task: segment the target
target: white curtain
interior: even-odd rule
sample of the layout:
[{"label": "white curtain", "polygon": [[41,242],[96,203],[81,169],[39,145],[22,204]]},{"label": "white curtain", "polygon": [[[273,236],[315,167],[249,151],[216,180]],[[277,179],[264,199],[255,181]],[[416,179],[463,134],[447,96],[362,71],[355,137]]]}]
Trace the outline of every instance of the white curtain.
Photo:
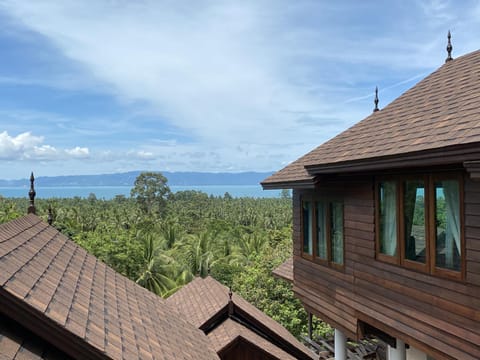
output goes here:
[{"label": "white curtain", "polygon": [[383,191],[382,205],[381,224],[381,252],[387,255],[394,256],[396,255],[397,247],[397,215],[396,192],[396,182],[385,182],[381,184]]},{"label": "white curtain", "polygon": [[327,252],[326,229],[326,223],[325,202],[316,202],[317,218],[317,252],[316,256],[322,259],[327,260]]},{"label": "white curtain", "polygon": [[446,220],[445,243],[445,264],[447,268],[454,268],[454,249],[456,248],[459,254],[461,255],[460,233],[460,198],[458,181],[454,180],[442,181],[446,204]]},{"label": "white curtain", "polygon": [[344,247],[343,243],[344,239],[343,234],[343,203],[331,203],[331,230],[332,252],[332,262],[339,264],[343,264],[344,259],[343,259]]}]

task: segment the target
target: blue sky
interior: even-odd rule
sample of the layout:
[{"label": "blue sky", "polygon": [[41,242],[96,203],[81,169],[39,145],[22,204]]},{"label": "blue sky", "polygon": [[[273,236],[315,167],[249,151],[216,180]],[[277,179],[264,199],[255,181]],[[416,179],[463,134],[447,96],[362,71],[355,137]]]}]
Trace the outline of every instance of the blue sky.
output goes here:
[{"label": "blue sky", "polygon": [[33,170],[37,176],[108,173],[136,170],[193,171],[276,171],[371,113],[375,86],[379,87],[380,107],[384,106],[444,63],[446,55],[446,32],[452,30],[453,57],[480,49],[480,1],[312,1],[300,0],[184,1],[180,0],[134,1],[119,0],[71,1],[0,1],[0,178],[25,178]]}]

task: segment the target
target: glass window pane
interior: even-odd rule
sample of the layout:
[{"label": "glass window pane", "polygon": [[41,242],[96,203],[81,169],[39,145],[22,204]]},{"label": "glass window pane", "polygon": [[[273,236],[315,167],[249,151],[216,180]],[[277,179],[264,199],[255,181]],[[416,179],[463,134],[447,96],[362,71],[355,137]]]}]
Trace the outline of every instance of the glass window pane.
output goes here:
[{"label": "glass window pane", "polygon": [[423,180],[404,181],[403,208],[404,214],[405,246],[405,258],[411,260],[423,263],[426,263],[426,230],[425,207],[424,194],[425,196],[425,186]]},{"label": "glass window pane", "polygon": [[303,202],[303,252],[312,255],[312,238],[313,214],[312,203],[307,201]]},{"label": "glass window pane", "polygon": [[397,212],[396,189],[396,183],[393,181],[387,181],[379,184],[379,220],[380,230],[379,228],[380,253],[392,256],[397,255]]},{"label": "glass window pane", "polygon": [[327,248],[326,225],[326,212],[325,203],[321,202],[316,202],[316,208],[317,238],[316,257],[326,260],[328,259],[327,254]]},{"label": "glass window pane", "polygon": [[460,271],[461,261],[460,218],[460,204],[459,184],[457,180],[445,180],[435,182],[435,207],[436,237],[435,241],[436,257],[435,263],[437,267],[445,268],[453,270]]},{"label": "glass window pane", "polygon": [[343,204],[339,202],[334,202],[330,204],[330,230],[331,248],[332,262],[339,264],[343,264],[344,260],[343,258],[344,250],[343,222]]}]

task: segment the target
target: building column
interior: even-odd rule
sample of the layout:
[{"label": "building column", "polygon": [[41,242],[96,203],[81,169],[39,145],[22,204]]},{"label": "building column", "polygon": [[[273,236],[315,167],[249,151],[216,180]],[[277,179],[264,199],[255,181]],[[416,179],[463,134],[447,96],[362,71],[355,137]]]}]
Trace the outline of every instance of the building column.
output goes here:
[{"label": "building column", "polygon": [[313,319],[312,313],[308,312],[308,335],[309,339],[312,339],[313,325],[312,317]]},{"label": "building column", "polygon": [[335,360],[346,360],[347,358],[346,336],[343,332],[338,329],[335,329],[334,340]]},{"label": "building column", "polygon": [[394,348],[389,345],[388,348],[388,355],[387,359],[390,360],[406,360],[406,350],[405,343],[401,340],[397,338],[396,341],[396,348]]}]

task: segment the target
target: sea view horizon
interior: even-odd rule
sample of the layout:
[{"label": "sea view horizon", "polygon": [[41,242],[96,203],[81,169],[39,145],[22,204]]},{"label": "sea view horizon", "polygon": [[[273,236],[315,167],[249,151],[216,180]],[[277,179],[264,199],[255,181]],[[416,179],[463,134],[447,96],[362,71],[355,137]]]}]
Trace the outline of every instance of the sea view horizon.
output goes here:
[{"label": "sea view horizon", "polygon": [[[132,186],[56,186],[54,187],[35,187],[36,193],[36,197],[45,199],[52,198],[72,198],[77,196],[83,198],[87,198],[90,194],[94,194],[99,199],[111,200],[118,195],[129,197]],[[183,186],[175,185],[170,186],[172,192],[191,190],[200,191],[212,196],[222,196],[227,192],[233,197],[273,198],[281,196],[281,190],[263,190],[260,185],[187,185]],[[0,196],[7,198],[19,198],[24,197],[28,198],[29,187],[0,187]]]}]

